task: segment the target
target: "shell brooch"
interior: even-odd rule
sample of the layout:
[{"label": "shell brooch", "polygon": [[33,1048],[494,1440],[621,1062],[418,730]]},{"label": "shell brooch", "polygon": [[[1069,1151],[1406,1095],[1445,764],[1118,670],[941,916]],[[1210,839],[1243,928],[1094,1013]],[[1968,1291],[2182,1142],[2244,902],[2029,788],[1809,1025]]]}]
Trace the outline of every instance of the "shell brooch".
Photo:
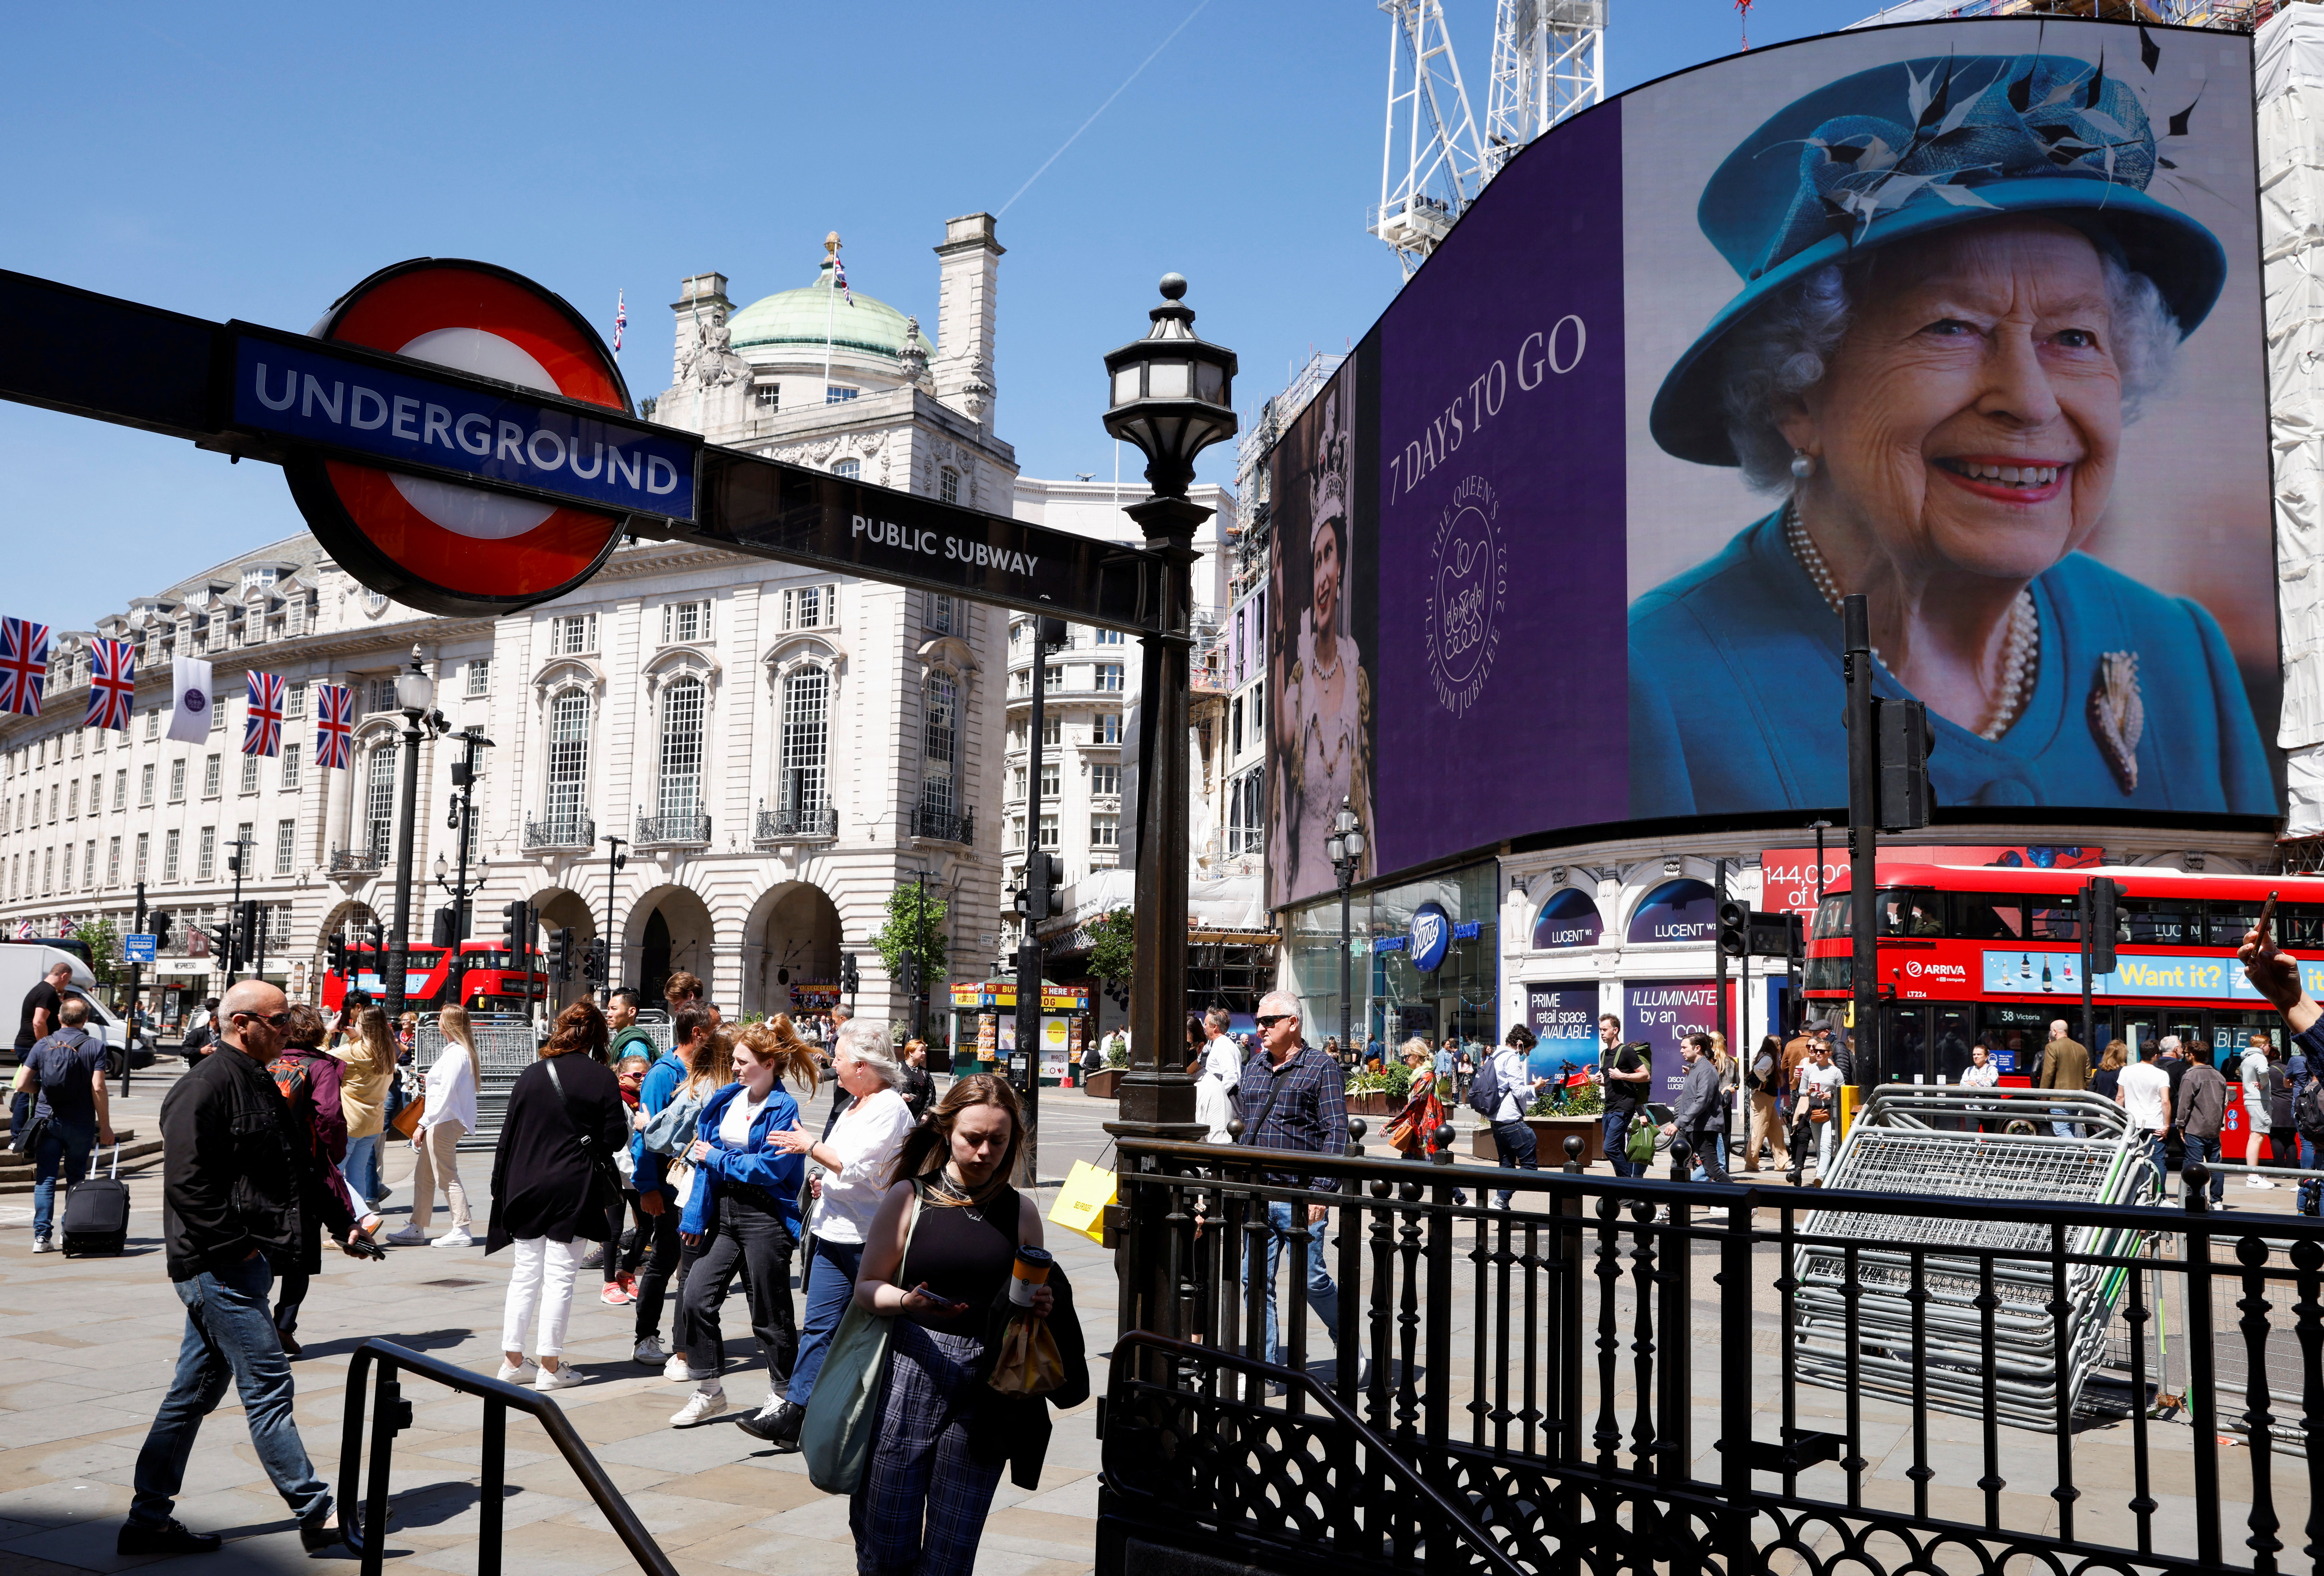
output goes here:
[{"label": "shell brooch", "polygon": [[2122,792],[2128,796],[2135,790],[2138,778],[2136,751],[2144,728],[2144,706],[2137,677],[2137,653],[2134,651],[2102,652],[2088,704],[2089,720],[2094,737]]}]

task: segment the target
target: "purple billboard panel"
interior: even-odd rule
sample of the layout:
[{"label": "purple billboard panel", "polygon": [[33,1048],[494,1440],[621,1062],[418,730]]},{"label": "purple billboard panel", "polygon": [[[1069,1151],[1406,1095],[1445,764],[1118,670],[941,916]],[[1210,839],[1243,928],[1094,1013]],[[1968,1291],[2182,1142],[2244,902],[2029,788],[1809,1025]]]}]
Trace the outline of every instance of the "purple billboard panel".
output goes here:
[{"label": "purple billboard panel", "polygon": [[2280,682],[2250,38],[2236,33],[2049,17],[1944,19],[1809,38],[1711,62],[1569,117],[1507,162],[1270,453],[1271,901],[1305,901],[1336,885],[1323,843],[1343,801],[1367,828],[1362,881],[1554,831],[1713,817],[1796,825],[1846,800],[1840,604],[1869,596],[1875,694],[1928,704],[1937,803],[2009,813],[2010,824],[2083,825],[2098,814],[2226,816],[2255,829],[2281,812]]},{"label": "purple billboard panel", "polygon": [[1655,1101],[1674,1105],[1683,1084],[1685,1070],[1679,1043],[1687,1033],[1710,1033],[1719,1028],[1718,988],[1713,981],[1657,981],[1624,985],[1623,1031],[1626,1039],[1646,1043],[1653,1047]]}]

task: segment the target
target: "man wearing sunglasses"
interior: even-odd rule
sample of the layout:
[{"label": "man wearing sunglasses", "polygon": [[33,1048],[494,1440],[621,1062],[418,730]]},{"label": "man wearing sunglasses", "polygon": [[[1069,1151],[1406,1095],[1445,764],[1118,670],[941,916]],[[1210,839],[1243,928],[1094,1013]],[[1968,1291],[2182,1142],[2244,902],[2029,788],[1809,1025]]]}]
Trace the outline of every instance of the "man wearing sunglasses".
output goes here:
[{"label": "man wearing sunglasses", "polygon": [[[1253,1147],[1344,1155],[1348,1138],[1343,1077],[1337,1062],[1303,1042],[1297,1000],[1286,992],[1274,991],[1262,998],[1256,1016],[1263,1053],[1246,1066],[1240,1079],[1241,1109],[1249,1114],[1239,1143]],[[1327,1206],[1280,1201],[1268,1203],[1270,1231],[1266,1264],[1265,1342],[1269,1360],[1287,1365],[1290,1354],[1280,1338],[1275,1295],[1277,1263],[1305,1238],[1308,1306],[1324,1323],[1337,1350],[1341,1340],[1337,1288],[1324,1267]],[[1323,1192],[1338,1191],[1337,1178],[1297,1174],[1266,1173],[1263,1182]],[[1340,1358],[1354,1360],[1353,1340]]]},{"label": "man wearing sunglasses", "polygon": [[[219,1047],[180,1079],[162,1101],[160,1120],[164,1144],[164,1233],[168,1271],[188,1315],[176,1372],[136,1462],[133,1506],[116,1544],[121,1555],[206,1553],[221,1546],[217,1535],[192,1533],[171,1516],[201,1422],[233,1384],[238,1393],[259,1461],[299,1520],[302,1544],[315,1552],[336,1543],[330,1492],[314,1470],[293,1421],[293,1384],[270,1307],[276,1263],[293,1264],[301,1253],[303,1215],[324,1194],[301,1175],[295,1158],[307,1153],[290,1107],[266,1069],[282,1046],[290,1015],[283,992],[260,980],[233,985],[219,1004]],[[331,1229],[352,1246],[362,1235],[352,1220],[337,1220]]]}]

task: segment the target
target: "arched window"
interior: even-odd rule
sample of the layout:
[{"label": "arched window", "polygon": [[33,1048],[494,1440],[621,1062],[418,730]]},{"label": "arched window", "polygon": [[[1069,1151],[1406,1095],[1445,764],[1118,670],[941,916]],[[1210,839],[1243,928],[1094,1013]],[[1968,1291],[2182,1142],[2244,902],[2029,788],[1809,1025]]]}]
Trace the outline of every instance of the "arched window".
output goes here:
[{"label": "arched window", "polygon": [[842,478],[853,480],[861,478],[861,460],[854,458],[837,460],[833,468],[833,474]]},{"label": "arched window", "polygon": [[779,806],[788,815],[805,816],[821,811],[827,803],[827,725],[830,678],[829,671],[817,666],[805,666],[786,677],[782,690]]},{"label": "arched window", "polygon": [[940,671],[929,674],[926,683],[922,809],[943,817],[954,814],[958,802],[955,783],[957,744],[957,680],[950,673]]},{"label": "arched window", "polygon": [[662,725],[657,810],[660,817],[690,819],[701,814],[706,695],[704,684],[691,677],[673,680],[662,693]]},{"label": "arched window", "polygon": [[396,789],[397,744],[391,736],[374,746],[370,752],[365,802],[366,839],[364,849],[374,860],[383,865],[391,853]]},{"label": "arched window", "polygon": [[576,688],[559,692],[550,704],[546,813],[549,834],[561,844],[583,842],[582,825],[586,805],[592,704],[587,691]]}]

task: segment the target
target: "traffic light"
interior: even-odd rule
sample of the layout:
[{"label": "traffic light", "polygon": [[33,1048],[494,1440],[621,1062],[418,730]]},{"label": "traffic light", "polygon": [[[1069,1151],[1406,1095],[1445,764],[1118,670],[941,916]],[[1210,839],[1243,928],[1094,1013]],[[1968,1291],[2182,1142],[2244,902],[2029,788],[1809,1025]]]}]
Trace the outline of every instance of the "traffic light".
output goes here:
[{"label": "traffic light", "polygon": [[1716,943],[1719,953],[1726,956],[1738,958],[1748,955],[1750,949],[1750,913],[1746,905],[1739,901],[1730,899],[1719,903],[1716,913]]},{"label": "traffic light", "polygon": [[334,933],[326,940],[326,949],[328,961],[328,969],[331,973],[346,976],[348,972],[346,943],[341,935]]},{"label": "traffic light", "polygon": [[365,926],[364,934],[366,944],[375,952],[383,953],[385,945],[384,924],[375,919]]},{"label": "traffic light", "polygon": [[1059,617],[1040,615],[1036,618],[1038,641],[1043,650],[1063,648],[1068,643],[1069,634],[1065,621]]},{"label": "traffic light", "polygon": [[435,946],[448,948],[456,945],[456,914],[452,908],[446,906],[436,909],[433,921],[432,942]]},{"label": "traffic light", "polygon": [[169,911],[156,911],[149,916],[149,932],[154,936],[156,953],[165,950],[169,944],[173,927],[173,917]]},{"label": "traffic light", "polygon": [[1934,743],[1924,703],[1876,698],[1873,702],[1877,766],[1877,824],[1883,832],[1898,832],[1919,829],[1928,825],[1934,798],[1926,765]]},{"label": "traffic light", "polygon": [[2085,886],[2089,947],[2087,972],[2092,978],[2116,970],[2118,938],[2120,886],[2110,878],[2094,878]]},{"label": "traffic light", "polygon": [[608,980],[608,944],[604,937],[595,937],[588,943],[584,958],[585,979],[593,985],[603,985]]},{"label": "traffic light", "polygon": [[569,927],[549,931],[548,937],[549,972],[555,981],[563,982],[572,980],[576,962],[573,948],[575,932]]},{"label": "traffic light", "polygon": [[844,954],[840,982],[843,991],[852,997],[859,991],[861,981],[855,955],[851,952]]},{"label": "traffic light", "polygon": [[535,915],[531,905],[521,900],[503,905],[503,931],[508,948],[513,954],[522,954],[531,951],[535,927]]},{"label": "traffic light", "polygon": [[260,918],[260,905],[255,899],[244,899],[239,906],[235,938],[238,949],[233,968],[238,970],[244,963],[255,958],[259,951]]},{"label": "traffic light", "polygon": [[1037,850],[1028,854],[1022,884],[1016,894],[1016,911],[1031,923],[1048,919],[1061,911],[1062,862],[1054,854]]},{"label": "traffic light", "polygon": [[903,959],[900,982],[908,999],[918,997],[921,990],[921,972],[920,961],[916,954],[908,953]]}]

